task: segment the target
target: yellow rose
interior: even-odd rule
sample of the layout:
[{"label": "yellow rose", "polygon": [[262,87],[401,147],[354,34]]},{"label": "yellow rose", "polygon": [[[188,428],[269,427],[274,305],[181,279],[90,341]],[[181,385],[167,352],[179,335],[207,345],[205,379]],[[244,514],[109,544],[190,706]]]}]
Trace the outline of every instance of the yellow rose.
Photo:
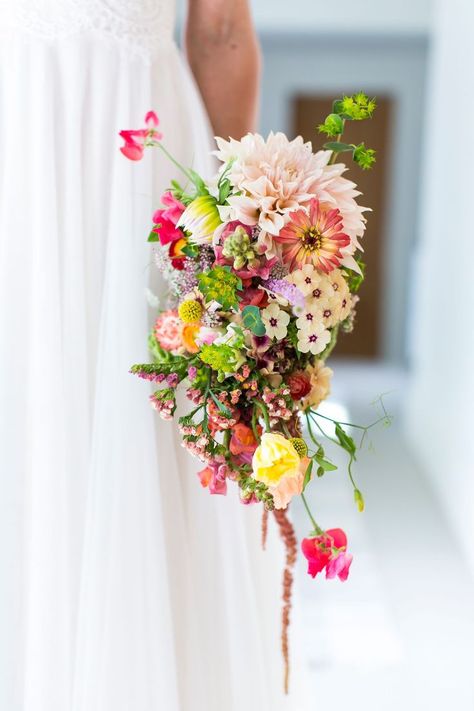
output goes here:
[{"label": "yellow rose", "polygon": [[283,477],[298,477],[300,473],[300,458],[294,447],[290,441],[280,434],[274,433],[264,433],[261,439],[261,443],[254,453],[252,462],[254,479],[260,481],[271,487],[277,485]]}]

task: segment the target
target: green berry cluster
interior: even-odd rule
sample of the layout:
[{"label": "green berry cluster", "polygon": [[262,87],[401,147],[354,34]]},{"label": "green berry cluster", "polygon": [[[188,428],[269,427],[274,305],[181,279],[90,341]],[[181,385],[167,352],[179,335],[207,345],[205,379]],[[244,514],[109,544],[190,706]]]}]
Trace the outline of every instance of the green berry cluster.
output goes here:
[{"label": "green berry cluster", "polygon": [[233,258],[233,268],[237,270],[243,269],[247,265],[251,267],[258,267],[258,258],[251,244],[250,238],[244,227],[239,225],[236,230],[225,238],[222,253],[226,258]]}]

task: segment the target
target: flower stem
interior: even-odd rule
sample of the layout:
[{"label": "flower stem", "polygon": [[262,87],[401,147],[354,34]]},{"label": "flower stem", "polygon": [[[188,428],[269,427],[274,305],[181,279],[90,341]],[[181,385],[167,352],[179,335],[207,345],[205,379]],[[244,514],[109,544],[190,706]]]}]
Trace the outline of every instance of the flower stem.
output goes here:
[{"label": "flower stem", "polygon": [[324,532],[315,520],[312,514],[306,499],[305,495],[302,492],[301,495],[300,495],[304,505],[309,518],[314,528],[314,529],[318,535],[322,535]]},{"label": "flower stem", "polygon": [[181,171],[182,171],[191,182],[194,182],[191,175],[186,168],[181,165],[170,153],[165,147],[161,141],[159,141],[153,144],[160,148],[169,160]]},{"label": "flower stem", "polygon": [[269,432],[271,429],[268,411],[267,407],[262,403],[258,401],[255,401],[255,405],[260,409],[263,415],[265,426],[266,431]]}]

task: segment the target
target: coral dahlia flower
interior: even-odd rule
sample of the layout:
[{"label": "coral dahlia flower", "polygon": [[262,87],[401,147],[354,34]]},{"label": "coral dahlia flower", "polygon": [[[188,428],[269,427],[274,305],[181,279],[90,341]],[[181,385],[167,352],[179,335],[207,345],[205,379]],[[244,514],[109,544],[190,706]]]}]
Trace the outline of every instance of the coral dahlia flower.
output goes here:
[{"label": "coral dahlia flower", "polygon": [[309,206],[309,212],[299,210],[290,214],[290,221],[275,238],[275,241],[281,245],[283,261],[289,265],[290,271],[296,268],[300,268],[306,264],[311,264],[317,269],[327,274],[340,265],[343,258],[342,250],[350,244],[350,237],[343,232],[342,215],[338,209],[325,209],[317,199],[313,199]]}]

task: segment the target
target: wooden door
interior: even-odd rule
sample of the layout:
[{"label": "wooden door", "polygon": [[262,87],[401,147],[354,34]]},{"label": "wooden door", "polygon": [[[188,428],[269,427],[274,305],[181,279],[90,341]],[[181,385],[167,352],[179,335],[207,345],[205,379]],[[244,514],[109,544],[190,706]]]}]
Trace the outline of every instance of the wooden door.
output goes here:
[{"label": "wooden door", "polygon": [[[368,220],[366,232],[361,242],[364,249],[363,258],[367,265],[366,279],[360,289],[360,300],[357,310],[356,326],[352,334],[341,334],[334,354],[341,356],[352,357],[376,358],[381,355],[382,281],[382,269],[384,246],[386,237],[384,229],[384,206],[386,202],[388,153],[390,122],[392,104],[389,98],[377,97],[377,109],[371,121],[355,122],[347,122],[343,140],[349,143],[363,142],[377,151],[377,161],[371,171],[363,171],[350,160],[348,164],[349,168],[345,175],[356,183],[363,194],[358,199],[360,203],[371,207],[374,212],[366,213]],[[324,135],[317,133],[316,127],[331,110],[332,97],[317,95],[302,95],[294,98],[293,105],[293,132],[318,147],[327,140]],[[342,154],[343,159],[350,154]]]}]

